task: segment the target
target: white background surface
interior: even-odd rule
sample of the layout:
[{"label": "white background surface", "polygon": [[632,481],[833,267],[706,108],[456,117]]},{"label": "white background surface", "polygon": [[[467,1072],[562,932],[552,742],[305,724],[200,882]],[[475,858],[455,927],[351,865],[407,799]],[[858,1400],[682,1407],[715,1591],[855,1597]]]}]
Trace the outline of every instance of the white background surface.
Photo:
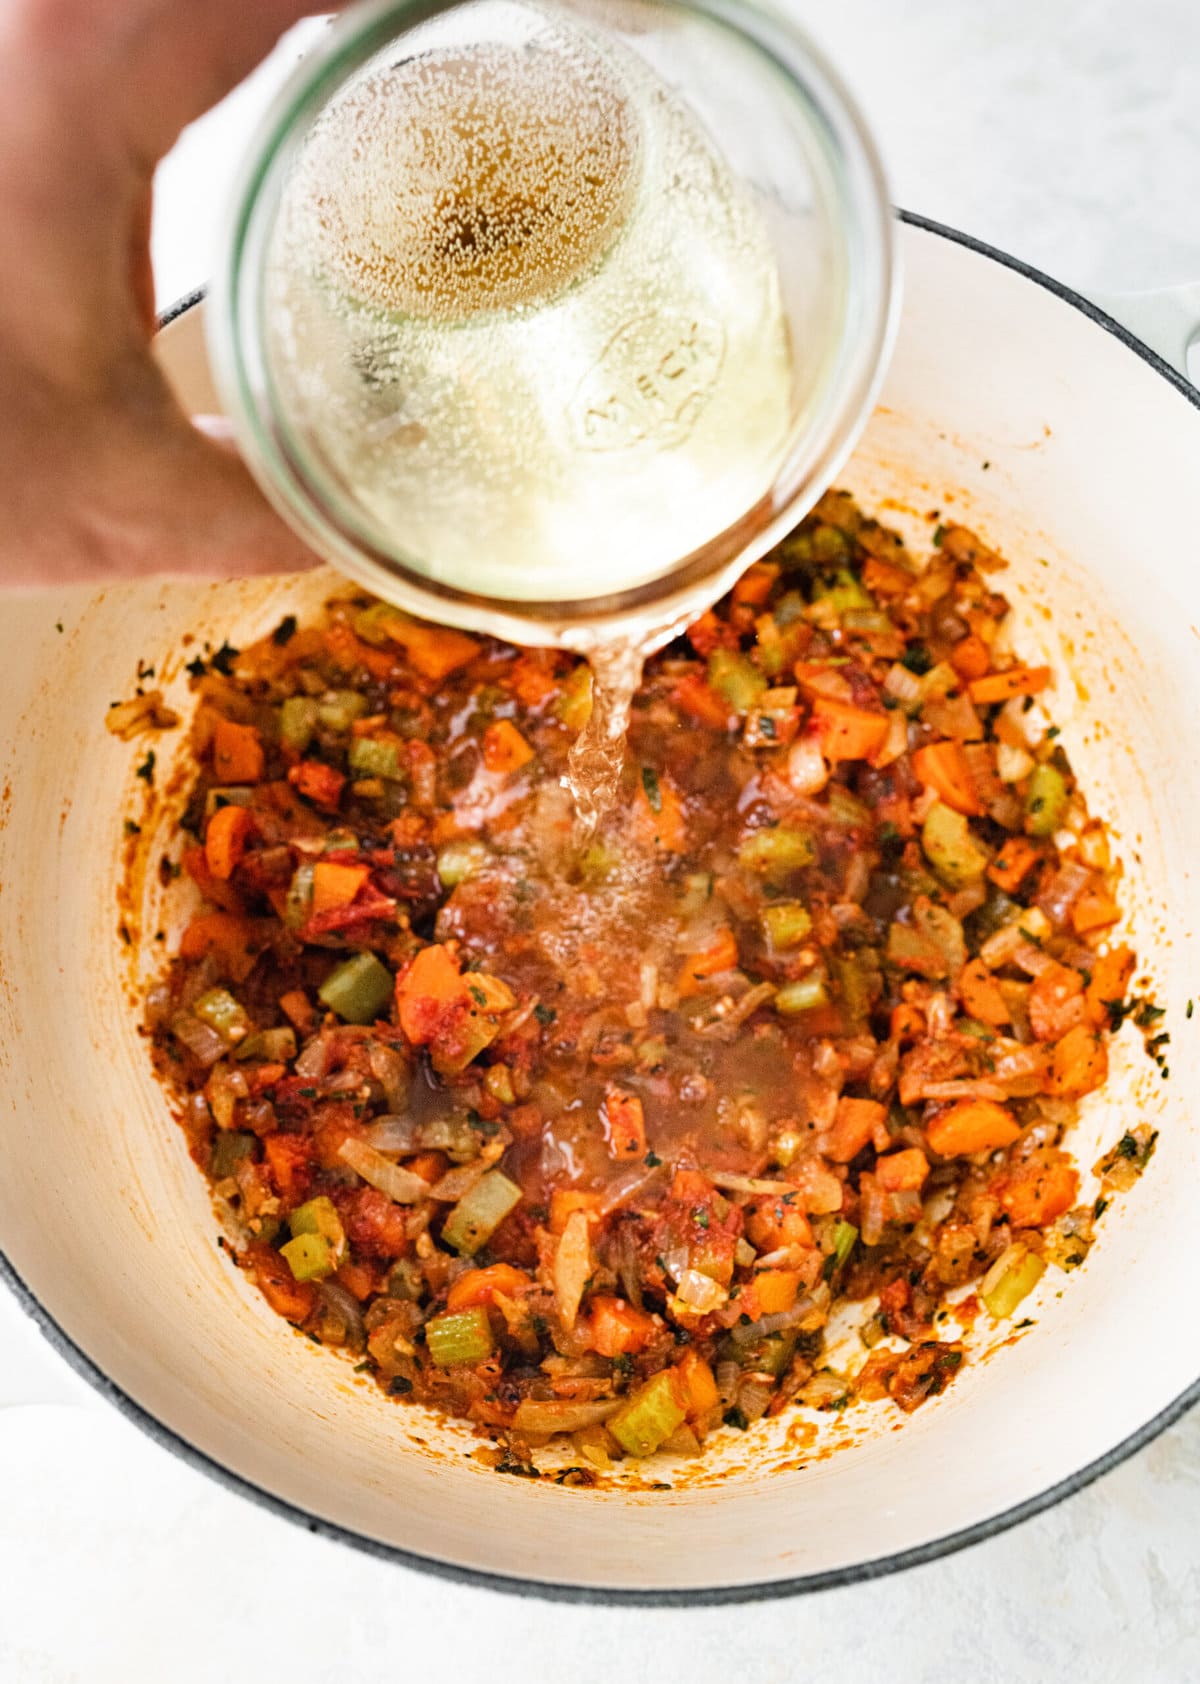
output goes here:
[{"label": "white background surface", "polygon": [[[778,1603],[732,1609],[652,1612],[563,1607],[468,1590],[376,1562],[292,1528],[220,1490],[152,1444],[78,1383],[5,1297],[0,1317],[0,1684],[220,1684],[241,1678],[313,1684],[461,1676],[584,1684],[621,1677],[695,1684],[764,1684],[812,1678],[928,1684],[1195,1679],[1200,1673],[1200,1412],[1096,1485],[1026,1526],[958,1556],[884,1581]],[[891,166],[897,202],[966,229],[1084,288],[1141,288],[1200,277],[1200,8],[1185,0],[812,0],[795,8],[833,53],[871,113]],[[298,50],[299,31],[246,87],[187,135],[161,172],[155,238],[160,304],[205,278],[224,189],[261,103]],[[1133,1354],[1114,1351],[1114,1384]]]}]

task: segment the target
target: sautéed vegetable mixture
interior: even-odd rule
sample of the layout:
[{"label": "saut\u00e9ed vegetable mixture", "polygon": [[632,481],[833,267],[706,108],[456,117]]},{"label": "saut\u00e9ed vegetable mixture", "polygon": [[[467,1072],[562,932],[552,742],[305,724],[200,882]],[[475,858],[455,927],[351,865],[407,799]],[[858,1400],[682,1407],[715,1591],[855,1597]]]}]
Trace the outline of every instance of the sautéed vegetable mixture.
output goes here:
[{"label": "saut\u00e9ed vegetable mixture", "polygon": [[[1108,1035],[1124,1018],[1135,956],[1107,939],[1119,916],[1107,836],[1089,815],[1044,706],[1053,678],[1007,648],[1001,559],[962,526],[939,527],[921,564],[842,493],[837,493],[647,669],[633,709],[620,803],[582,843],[560,777],[590,705],[590,672],[577,659],[426,626],[366,597],[333,601],[317,625],[286,621],[256,647],[194,662],[196,763],[182,866],[204,898],[147,1010],[157,1059],[179,1101],[191,1148],[222,1205],[238,1262],[275,1310],[319,1342],[345,1348],[389,1393],[465,1417],[498,1442],[483,1455],[520,1472],[554,1435],[568,1435],[581,1483],[618,1458],[697,1450],[709,1434],[789,1408],[888,1399],[908,1412],[952,1383],[964,1360],[963,1330],[978,1316],[1012,1319],[1047,1267],[1080,1262],[1105,1199],[1081,1205],[1079,1173],[1063,1143],[1079,1101],[1106,1081]],[[834,1372],[823,1353],[832,1308],[861,1304],[863,1361]],[[1153,1150],[1149,1130],[1133,1130],[1102,1166],[1104,1192],[1123,1185]]]}]

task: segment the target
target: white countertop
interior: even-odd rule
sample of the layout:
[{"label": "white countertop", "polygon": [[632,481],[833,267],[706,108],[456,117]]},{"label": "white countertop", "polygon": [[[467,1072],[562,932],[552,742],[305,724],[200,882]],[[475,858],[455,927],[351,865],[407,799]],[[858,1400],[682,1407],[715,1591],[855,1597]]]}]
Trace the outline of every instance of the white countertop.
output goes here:
[{"label": "white countertop", "polygon": [[[1092,1487],[1028,1524],[953,1558],[880,1581],[777,1603],[688,1612],[577,1608],[465,1589],[375,1561],[309,1535],[233,1497],[155,1446],[75,1379],[6,1296],[0,1296],[0,1677],[7,1684],[222,1684],[235,1679],[283,1678],[294,1684],[338,1684],[470,1672],[494,1681],[562,1678],[580,1684],[618,1676],[779,1684],[803,1677],[925,1684],[1037,1684],[1065,1679],[1184,1681],[1200,1677],[1200,1411]],[[1180,0],[1013,0],[995,7],[955,0],[809,0],[795,8],[835,56],[875,120],[901,204],[969,231],[1085,289],[1143,288],[1200,277],[1200,8]],[[253,115],[296,50],[295,35],[249,85],[186,136],[160,174],[155,240],[160,303],[165,304],[205,278],[220,199]]]}]

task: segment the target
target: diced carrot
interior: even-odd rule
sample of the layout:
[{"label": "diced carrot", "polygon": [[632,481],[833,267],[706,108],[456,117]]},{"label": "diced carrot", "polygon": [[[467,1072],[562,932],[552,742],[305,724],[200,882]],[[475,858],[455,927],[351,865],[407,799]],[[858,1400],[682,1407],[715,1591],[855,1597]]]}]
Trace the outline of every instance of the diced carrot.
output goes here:
[{"label": "diced carrot", "polygon": [[1089,1018],[1098,1027],[1108,1026],[1111,1018],[1110,1006],[1117,1006],[1123,1003],[1136,966],[1136,957],[1128,947],[1122,946],[1097,957],[1085,995]]},{"label": "diced carrot", "polygon": [[556,1189],[551,1193],[548,1224],[551,1234],[562,1235],[571,1214],[579,1210],[590,1216],[596,1212],[601,1202],[600,1193],[569,1189]]},{"label": "diced carrot", "polygon": [[323,635],[326,650],[346,671],[360,666],[377,680],[386,680],[394,671],[397,664],[394,656],[386,650],[372,647],[359,638],[343,621],[327,628]]},{"label": "diced carrot", "polygon": [[686,636],[698,655],[706,657],[719,647],[730,647],[738,641],[737,633],[723,621],[710,609],[703,614],[687,629]]},{"label": "diced carrot", "polygon": [[1024,836],[1009,836],[986,870],[986,876],[1003,891],[1010,894],[1017,890],[1029,873],[1042,857],[1042,849],[1034,842]]},{"label": "diced carrot", "polygon": [[315,1024],[316,1013],[303,989],[287,990],[279,999],[279,1006],[294,1027],[302,1034],[308,1033]]},{"label": "diced carrot", "polygon": [[453,1282],[447,1296],[447,1311],[452,1313],[479,1305],[491,1304],[497,1292],[510,1299],[527,1291],[533,1284],[526,1272],[507,1263],[498,1263],[487,1267],[468,1270]]},{"label": "diced carrot", "polygon": [[555,673],[555,652],[540,649],[524,651],[508,670],[505,683],[523,706],[532,709],[538,707],[561,689],[561,684]]},{"label": "diced carrot", "polygon": [[458,961],[447,946],[436,943],[421,950],[396,980],[396,997],[399,1023],[409,1041],[417,1045],[427,1044],[436,1037],[448,1011],[468,1002],[467,985],[460,973]]},{"label": "diced carrot", "polygon": [[990,652],[985,642],[974,632],[955,644],[950,654],[950,663],[958,675],[967,680],[978,680],[988,673],[991,663]]},{"label": "diced carrot", "polygon": [[1076,900],[1072,912],[1072,922],[1077,933],[1083,935],[1115,924],[1120,919],[1120,908],[1104,886],[1098,884],[1085,887]]},{"label": "diced carrot", "polygon": [[1048,666],[1036,667],[1016,666],[1003,672],[993,673],[973,680],[968,687],[971,700],[978,705],[1005,702],[1015,697],[1038,694],[1050,683],[1051,670]]},{"label": "diced carrot", "polygon": [[427,1151],[406,1159],[404,1167],[432,1185],[449,1169],[449,1161],[445,1154],[439,1151]]},{"label": "diced carrot", "polygon": [[916,584],[915,576],[903,567],[870,556],[863,565],[862,578],[864,586],[876,597],[892,597],[906,595]]},{"label": "diced carrot", "polygon": [[790,1310],[795,1303],[800,1281],[799,1272],[790,1270],[773,1269],[757,1272],[753,1279],[752,1288],[760,1315],[772,1315]]},{"label": "diced carrot", "polygon": [[644,784],[639,785],[634,804],[634,818],[639,837],[645,842],[661,849],[667,853],[682,853],[687,850],[689,839],[688,824],[680,795],[666,775],[660,775],[657,780],[656,805],[652,806]]},{"label": "diced carrot", "polygon": [[918,1148],[909,1148],[878,1157],[875,1167],[875,1176],[880,1186],[887,1192],[918,1190],[922,1187],[929,1174],[929,1165],[925,1154]]},{"label": "diced carrot", "polygon": [[1052,1093],[1060,1098],[1078,1099],[1100,1087],[1108,1077],[1108,1062],[1105,1044],[1089,1025],[1081,1023],[1070,1029],[1054,1047],[1050,1084]]},{"label": "diced carrot", "polygon": [[[287,1075],[287,1066],[282,1063],[265,1063],[253,1067],[247,1073],[247,1080],[252,1094],[256,1095],[269,1088],[273,1087]],[[272,1132],[269,1128],[256,1130],[256,1132]]]},{"label": "diced carrot", "polygon": [[209,820],[205,835],[205,858],[210,871],[219,880],[228,880],[241,860],[248,840],[255,828],[253,816],[246,808],[231,804],[218,809]]},{"label": "diced carrot", "polygon": [[335,1273],[334,1279],[360,1302],[366,1301],[377,1289],[376,1269],[366,1261],[347,1258],[339,1266]]},{"label": "diced carrot", "polygon": [[610,1358],[642,1350],[657,1330],[654,1317],[615,1296],[601,1295],[592,1299],[589,1319],[591,1348],[603,1357]]},{"label": "diced carrot", "polygon": [[785,1202],[785,1195],[769,1198],[758,1199],[748,1207],[747,1234],[749,1241],[764,1254],[793,1245],[807,1248],[813,1245],[812,1230],[805,1213],[796,1202]]},{"label": "diced carrot", "polygon": [[891,719],[887,713],[875,713],[826,695],[817,695],[812,706],[812,722],[826,758],[833,762],[867,758],[881,748],[888,734]]},{"label": "diced carrot", "polygon": [[398,613],[383,620],[383,628],[389,638],[403,648],[410,664],[420,675],[433,681],[440,681],[467,664],[479,653],[480,645],[477,640],[453,629],[433,626],[410,619]]},{"label": "diced carrot", "polygon": [[872,1100],[843,1097],[838,1100],[832,1128],[821,1137],[820,1147],[824,1156],[835,1162],[848,1163],[876,1136],[876,1130],[884,1130],[887,1112],[884,1105]]},{"label": "diced carrot", "polygon": [[714,730],[723,731],[728,729],[733,715],[723,699],[700,674],[687,673],[678,680],[671,691],[670,700],[676,709],[701,724]]},{"label": "diced carrot", "polygon": [[1079,1188],[1079,1176],[1073,1166],[1065,1160],[1045,1161],[1035,1158],[1008,1168],[993,1186],[1005,1214],[1014,1227],[1039,1227],[1063,1214],[1076,1202]]},{"label": "diced carrot", "polygon": [[313,867],[311,912],[313,916],[351,905],[370,875],[370,867],[366,865],[349,865],[320,859]]},{"label": "diced carrot", "polygon": [[966,816],[980,815],[983,810],[962,744],[955,741],[941,741],[921,747],[911,756],[913,772],[922,783],[934,789],[940,799],[945,805]]},{"label": "diced carrot", "polygon": [[990,1100],[961,1100],[938,1115],[927,1125],[926,1134],[930,1147],[941,1157],[968,1156],[1006,1146],[1018,1137],[1022,1128],[1006,1107]]},{"label": "diced carrot", "polygon": [[254,726],[239,724],[221,716],[216,723],[213,736],[213,768],[217,780],[224,784],[251,784],[257,782],[263,777],[265,757],[258,731]]},{"label": "diced carrot", "polygon": [[270,1133],[263,1140],[264,1158],[278,1193],[289,1209],[306,1197],[311,1178],[314,1149],[310,1137],[296,1134]]},{"label": "diced carrot", "polygon": [[1070,1029],[1084,1021],[1086,1010],[1083,995],[1083,979],[1078,970],[1052,962],[1034,978],[1028,998],[1028,1010],[1031,1028],[1036,1039],[1040,1041],[1058,1040]]},{"label": "diced carrot", "polygon": [[303,1322],[315,1307],[317,1296],[313,1283],[296,1281],[286,1260],[270,1246],[262,1242],[252,1242],[242,1254],[240,1261],[274,1311],[295,1323]]},{"label": "diced carrot", "polygon": [[963,1006],[970,1017],[993,1027],[1003,1027],[1011,1021],[1011,1015],[999,985],[982,961],[977,958],[965,965],[959,976],[958,987]]},{"label": "diced carrot", "polygon": [[232,885],[215,877],[209,868],[204,847],[197,845],[184,850],[181,857],[182,869],[193,882],[205,898],[225,911],[240,915],[245,911],[245,902]]},{"label": "diced carrot", "polygon": [[500,720],[488,726],[483,737],[483,761],[488,772],[499,774],[510,774],[516,772],[534,758],[534,751],[517,728],[509,720]]},{"label": "diced carrot", "polygon": [[185,927],[180,940],[179,955],[183,960],[196,961],[212,952],[235,964],[241,958],[247,956],[253,932],[253,925],[248,918],[223,911],[199,914]]},{"label": "diced carrot", "polygon": [[690,1420],[704,1416],[716,1407],[721,1399],[714,1374],[708,1362],[694,1350],[688,1350],[675,1369],[678,1396],[685,1406]]},{"label": "diced carrot", "polygon": [[647,1153],[643,1106],[641,1098],[610,1082],[600,1109],[601,1119],[609,1152],[615,1159],[640,1159]]},{"label": "diced carrot", "polygon": [[304,798],[326,811],[336,811],[347,779],[334,768],[318,761],[302,760],[288,769],[288,780]]},{"label": "diced carrot", "polygon": [[890,1038],[902,1044],[910,1043],[922,1038],[925,1032],[925,1015],[919,1008],[909,1003],[901,1003],[893,1008],[890,1019]]},{"label": "diced carrot", "polygon": [[712,941],[700,952],[692,955],[683,963],[674,986],[680,998],[688,998],[700,992],[703,980],[735,967],[738,961],[737,941],[730,926],[722,926]]},{"label": "diced carrot", "polygon": [[765,603],[779,575],[780,569],[777,563],[761,562],[750,566],[733,588],[731,600],[734,605],[760,607]]}]

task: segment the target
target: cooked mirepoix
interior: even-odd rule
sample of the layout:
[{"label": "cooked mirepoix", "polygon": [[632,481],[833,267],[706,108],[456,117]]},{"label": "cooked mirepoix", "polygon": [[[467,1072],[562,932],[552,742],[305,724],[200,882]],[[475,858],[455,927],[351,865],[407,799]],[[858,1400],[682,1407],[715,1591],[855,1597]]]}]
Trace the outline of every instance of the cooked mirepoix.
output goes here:
[{"label": "cooked mirepoix", "polygon": [[[955,1378],[973,1317],[1014,1318],[1046,1267],[1081,1261],[1095,1218],[1063,1140],[1079,1101],[1106,1080],[1108,1032],[1122,1018],[1135,958],[1107,939],[1119,916],[1105,831],[1090,818],[1044,706],[1053,676],[1007,646],[999,558],[963,527],[940,528],[921,563],[842,494],[837,494],[648,668],[633,709],[621,802],[582,848],[559,777],[591,702],[587,670],[570,657],[431,628],[366,599],[334,601],[320,625],[294,625],[197,673],[196,759],[182,867],[204,898],[149,1009],[160,1058],[181,1096],[191,1146],[229,1212],[242,1266],[278,1312],[323,1343],[345,1347],[391,1392],[467,1417],[501,1441],[504,1466],[521,1466],[554,1434],[572,1434],[575,1466],[696,1448],[723,1423],[740,1428],[795,1401],[819,1409],[885,1396],[909,1411]],[[863,1303],[860,1357],[829,1367],[823,1345],[832,1307]]]}]

